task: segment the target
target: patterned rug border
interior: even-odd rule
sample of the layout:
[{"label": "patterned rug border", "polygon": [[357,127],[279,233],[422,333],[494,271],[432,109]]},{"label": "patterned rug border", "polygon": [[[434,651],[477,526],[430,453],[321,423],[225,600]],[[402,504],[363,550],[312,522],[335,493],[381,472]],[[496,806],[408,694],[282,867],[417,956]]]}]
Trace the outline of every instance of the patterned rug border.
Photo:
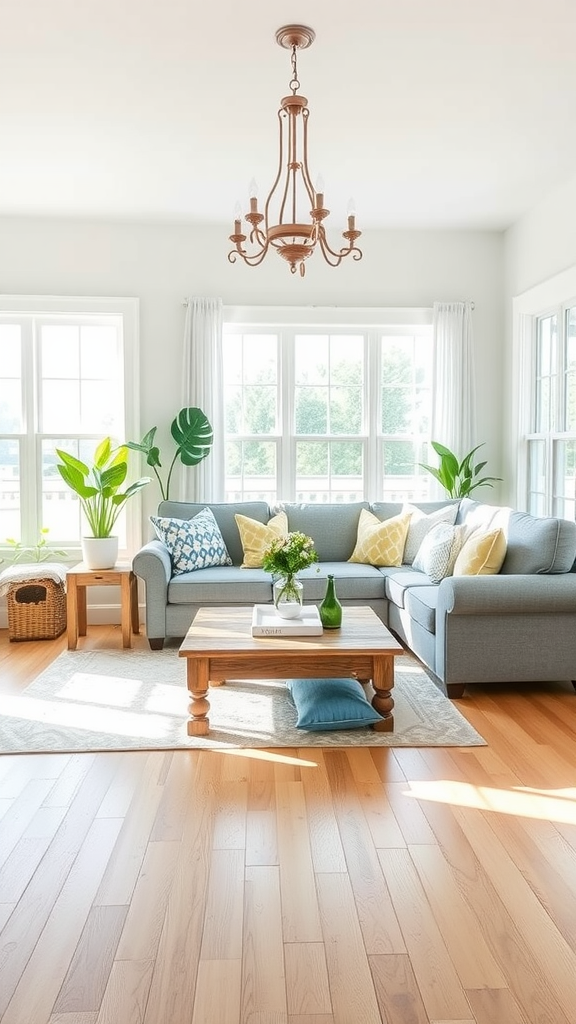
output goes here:
[{"label": "patterned rug border", "polygon": [[187,737],[186,728],[188,698],[185,683],[185,663],[178,656],[178,646],[166,646],[163,651],[152,652],[140,649],[100,651],[65,651],[20,694],[0,697],[0,753],[63,753],[135,750],[373,746],[403,747],[487,745],[482,737],[446,697],[411,654],[395,660],[395,732],[382,734],[369,728],[315,732],[295,728],[296,711],[283,681],[236,681],[210,689],[210,733],[204,737]]}]

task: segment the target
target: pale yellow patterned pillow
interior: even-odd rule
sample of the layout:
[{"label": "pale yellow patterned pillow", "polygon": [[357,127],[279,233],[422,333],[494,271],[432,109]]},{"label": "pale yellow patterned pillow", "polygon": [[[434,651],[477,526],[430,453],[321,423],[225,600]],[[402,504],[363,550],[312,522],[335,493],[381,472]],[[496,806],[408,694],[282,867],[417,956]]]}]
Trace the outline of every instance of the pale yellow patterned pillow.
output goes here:
[{"label": "pale yellow patterned pillow", "polygon": [[263,557],[266,550],[276,538],[286,536],[288,532],[288,520],[285,512],[279,512],[265,524],[240,514],[235,514],[235,519],[238,526],[244,556],[241,568],[257,568],[262,566]]},{"label": "pale yellow patterned pillow", "polygon": [[359,520],[356,545],[352,555],[347,561],[378,566],[400,566],[402,562],[404,549],[410,520],[410,513],[404,513],[383,521],[366,509],[361,509]]},{"label": "pale yellow patterned pillow", "polygon": [[453,576],[468,575],[485,575],[498,574],[505,559],[507,548],[506,536],[501,528],[485,532],[475,531],[465,542],[456,560],[453,571]]}]

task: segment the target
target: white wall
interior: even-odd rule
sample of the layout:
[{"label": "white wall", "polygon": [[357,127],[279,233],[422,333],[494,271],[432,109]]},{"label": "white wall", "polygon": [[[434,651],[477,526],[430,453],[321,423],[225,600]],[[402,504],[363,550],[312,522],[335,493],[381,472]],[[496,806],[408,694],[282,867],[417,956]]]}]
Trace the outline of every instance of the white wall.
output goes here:
[{"label": "white wall", "polygon": [[[318,255],[310,260],[304,280],[292,275],[280,257],[272,253],[259,269],[228,263],[227,228],[169,224],[111,223],[13,218],[0,220],[0,290],[7,294],[134,296],[140,299],[141,383],[141,430],[157,425],[159,441],[169,437],[169,424],[181,406],[180,384],[181,348],[185,312],[182,300],[189,295],[220,296],[225,305],[274,305],[378,307],[431,306],[434,300],[475,300],[474,324],[478,394],[478,439],[485,442],[490,474],[501,476],[501,426],[504,305],[503,300],[503,236],[495,232],[444,232],[394,231],[366,232],[361,238],[364,260],[330,269]],[[145,514],[157,503],[156,488],[147,488]],[[497,500],[497,491],[486,491],[487,500]]]}]

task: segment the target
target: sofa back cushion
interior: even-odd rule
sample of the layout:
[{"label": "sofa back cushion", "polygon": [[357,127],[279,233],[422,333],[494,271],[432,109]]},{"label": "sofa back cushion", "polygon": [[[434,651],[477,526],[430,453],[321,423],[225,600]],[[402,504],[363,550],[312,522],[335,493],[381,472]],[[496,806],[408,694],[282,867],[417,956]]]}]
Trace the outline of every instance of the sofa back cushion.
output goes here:
[{"label": "sofa back cushion", "polygon": [[467,528],[493,529],[500,526],[505,532],[507,546],[506,556],[500,572],[504,574],[555,574],[569,572],[574,564],[576,557],[576,522],[552,517],[537,517],[505,507],[489,505],[465,498],[461,502],[457,522],[463,522]]},{"label": "sofa back cushion", "polygon": [[360,511],[369,508],[368,502],[333,503],[325,504],[283,502],[274,508],[273,512],[284,510],[288,517],[288,532],[299,531],[313,538],[320,562],[346,562],[352,554],[356,543]]},{"label": "sofa back cushion", "polygon": [[270,517],[269,507],[267,503],[262,501],[219,503],[202,502],[204,503],[187,502],[162,501],[158,508],[158,515],[164,517],[175,517],[181,519],[190,519],[203,509],[207,507],[211,509],[219,527],[227,549],[234,565],[240,565],[243,560],[243,551],[238,528],[234,515],[238,513],[266,524]]}]

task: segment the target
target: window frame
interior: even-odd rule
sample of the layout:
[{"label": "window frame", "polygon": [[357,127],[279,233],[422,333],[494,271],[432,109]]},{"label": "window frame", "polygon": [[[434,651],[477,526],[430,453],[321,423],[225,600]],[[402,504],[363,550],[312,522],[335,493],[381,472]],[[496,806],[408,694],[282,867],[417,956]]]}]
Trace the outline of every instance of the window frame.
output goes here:
[{"label": "window frame", "polygon": [[[17,320],[31,317],[53,320],[58,317],[80,320],[85,317],[106,319],[111,316],[119,318],[121,326],[123,373],[124,421],[124,441],[138,436],[140,402],[139,381],[139,300],[133,297],[57,296],[44,296],[0,295],[0,317]],[[39,400],[32,362],[32,345],[29,338],[23,356],[22,397],[25,420],[21,453],[21,519],[22,543],[27,546],[35,544],[41,527],[42,491],[39,474],[42,463],[41,455],[43,434],[39,434],[37,418]],[[125,559],[142,545],[141,501],[138,493],[124,507],[126,531],[126,547],[120,550],[119,557]],[[70,561],[81,560],[80,538],[77,544],[60,544],[55,540],[52,545],[66,550]],[[10,561],[13,553],[1,538],[0,543],[0,556]],[[33,417],[33,429],[28,429],[29,417]],[[87,436],[69,432],[71,438]],[[25,327],[30,330],[30,321],[25,319]],[[64,431],[60,436],[66,436],[68,432]]]},{"label": "window frame", "polygon": [[[561,417],[564,424],[566,375],[565,352],[567,310],[576,306],[576,267],[572,267],[513,299],[513,347],[512,362],[513,378],[517,383],[513,391],[513,427],[512,440],[516,447],[516,507],[533,513],[565,518],[559,505],[565,500],[565,495],[558,495],[556,488],[558,443],[576,440],[576,430],[558,429]],[[551,417],[546,430],[536,430],[537,405],[536,400],[538,326],[540,322],[553,315],[557,317],[557,345],[554,385],[554,394],[550,396]],[[531,451],[539,442],[544,445],[545,470],[542,508],[535,510],[538,492],[531,485],[530,462]]]},{"label": "window frame", "polygon": [[[389,436],[397,440],[398,435],[383,435],[378,421],[381,383],[373,365],[376,341],[384,335],[414,334],[414,328],[425,327],[431,330],[433,321],[433,309],[427,307],[407,308],[268,307],[235,306],[223,308],[223,325],[239,333],[272,331],[278,336],[280,349],[279,358],[280,389],[278,403],[279,421],[279,433],[261,437],[275,442],[278,462],[276,471],[277,493],[282,495],[282,500],[298,500],[293,490],[296,479],[296,443],[300,438],[296,436],[290,417],[293,405],[292,399],[289,408],[285,398],[287,392],[293,394],[295,385],[292,372],[294,360],[290,364],[289,351],[296,333],[316,330],[332,335],[358,333],[365,333],[364,371],[365,417],[361,435],[342,435],[341,440],[362,441],[364,471],[363,475],[365,500],[371,495],[372,500],[392,500],[383,495],[383,458],[377,454]],[[327,435],[328,442],[340,440],[340,435]],[[238,440],[253,440],[253,435],[238,435]],[[376,443],[368,443],[369,438],[377,438]]]}]

